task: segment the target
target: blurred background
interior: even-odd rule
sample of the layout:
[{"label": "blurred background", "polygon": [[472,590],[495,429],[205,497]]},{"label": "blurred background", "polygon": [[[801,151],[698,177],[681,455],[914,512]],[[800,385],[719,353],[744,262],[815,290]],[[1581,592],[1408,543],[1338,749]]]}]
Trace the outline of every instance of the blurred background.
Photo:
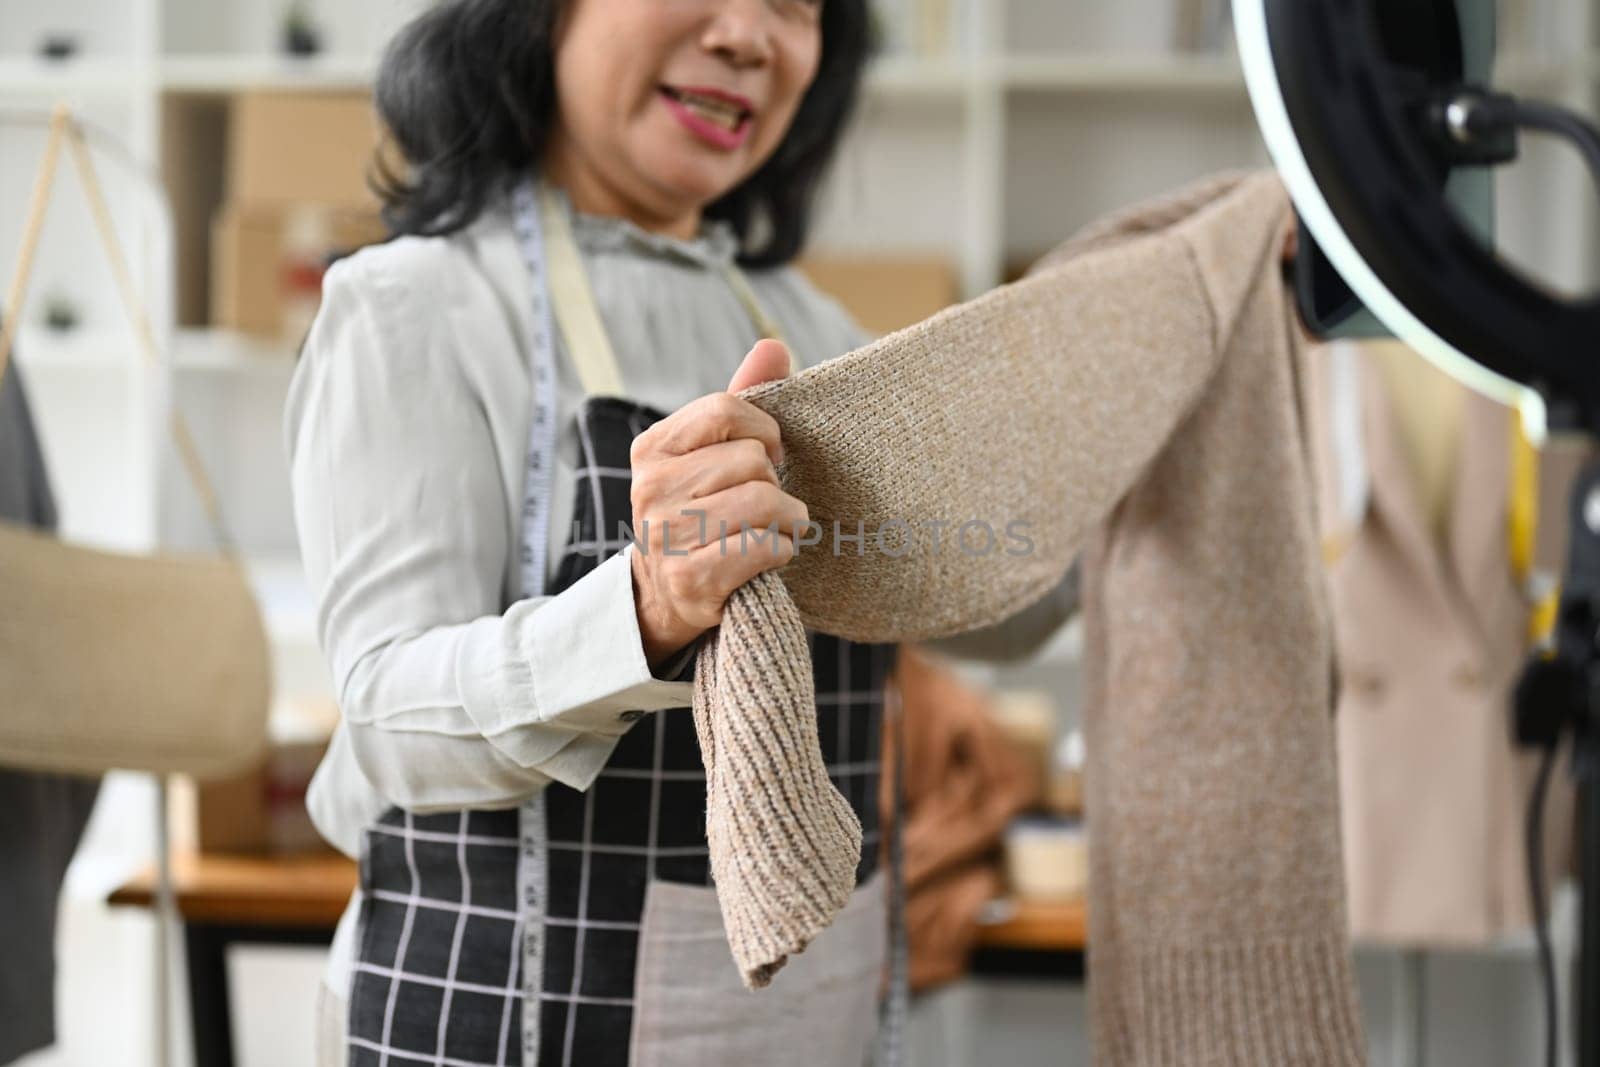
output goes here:
[{"label": "blurred background", "polygon": [[[311,1062],[314,999],[327,934],[351,883],[341,860],[321,852],[303,809],[304,790],[336,713],[296,552],[280,417],[298,343],[317,306],[321,274],[331,259],[385,236],[363,173],[378,136],[368,92],[383,43],[425,0],[0,0],[0,267],[16,261],[53,104],[67,103],[90,128],[96,168],[158,339],[159,363],[144,362],[120,303],[76,170],[62,165],[26,302],[9,313],[61,516],[60,535],[76,543],[132,552],[214,550],[203,514],[165,433],[169,411],[180,409],[193,427],[269,627],[275,689],[271,756],[249,773],[226,781],[175,783],[171,819],[190,949],[174,953],[172,1021],[182,1063],[222,1031],[237,1063],[254,1067]],[[851,136],[826,188],[821,225],[802,266],[874,331],[889,331],[1015,277],[1036,257],[1103,213],[1219,169],[1266,166],[1221,0],[874,0],[882,43]],[[942,663],[929,700],[977,705],[1033,784],[1015,819],[963,864],[993,877],[949,966],[923,982],[913,1014],[916,1064],[1086,1064],[1079,775],[1087,759],[1077,731],[1078,627],[1072,625],[1029,664]],[[154,920],[148,906],[158,807],[150,776],[110,774],[64,885],[58,940],[58,1045],[22,1058],[25,1067],[156,1063]],[[1448,944],[1362,938],[1357,955],[1374,1063],[1396,1067],[1489,1067],[1534,1060],[1543,1017],[1530,934],[1512,929]],[[1592,289],[1600,275],[1594,195],[1575,153],[1533,139],[1497,186],[1501,250],[1562,288]],[[1509,0],[1502,7],[1499,84],[1595,112],[1600,89],[1600,4],[1590,0]],[[1573,941],[1571,892],[1556,893],[1555,935],[1564,990]],[[201,869],[211,855],[238,862]]]}]

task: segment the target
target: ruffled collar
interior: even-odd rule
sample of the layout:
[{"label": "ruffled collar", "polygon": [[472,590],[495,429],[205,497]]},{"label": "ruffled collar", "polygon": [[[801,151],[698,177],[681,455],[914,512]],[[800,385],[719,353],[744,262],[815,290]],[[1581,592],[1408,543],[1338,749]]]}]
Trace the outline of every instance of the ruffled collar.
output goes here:
[{"label": "ruffled collar", "polygon": [[688,239],[647,231],[629,219],[575,212],[564,190],[555,187],[554,194],[571,220],[575,239],[583,253],[634,252],[665,259],[675,258],[709,268],[722,269],[733,265],[739,251],[739,241],[733,226],[728,221],[703,219],[697,237]]}]

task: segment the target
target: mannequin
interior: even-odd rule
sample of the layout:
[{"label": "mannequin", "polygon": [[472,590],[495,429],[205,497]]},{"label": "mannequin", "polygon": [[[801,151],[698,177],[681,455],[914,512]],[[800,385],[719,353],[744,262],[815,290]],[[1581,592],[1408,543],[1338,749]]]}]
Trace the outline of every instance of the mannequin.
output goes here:
[{"label": "mannequin", "polygon": [[1461,456],[1461,442],[1467,397],[1465,387],[1403,343],[1391,340],[1370,343],[1367,347],[1369,357],[1383,380],[1397,431],[1429,533],[1440,547],[1446,545]]},{"label": "mannequin", "polygon": [[[1519,435],[1514,411],[1473,393],[1401,342],[1385,341],[1324,350],[1324,371],[1332,384],[1335,363],[1353,361],[1356,376],[1339,388],[1359,394],[1359,448],[1329,447],[1322,477],[1327,542],[1336,546],[1328,570],[1342,682],[1337,716],[1342,820],[1353,933],[1360,940],[1414,947],[1474,947],[1527,927],[1528,905],[1521,820],[1532,764],[1511,746],[1508,697],[1530,647],[1531,579],[1547,556],[1532,545],[1550,528],[1560,528],[1571,464],[1558,453],[1532,457]],[[1548,813],[1546,855],[1552,884],[1568,852],[1563,837],[1571,822],[1571,792],[1556,788]],[[1363,486],[1356,509],[1334,507],[1338,485]],[[1536,467],[1519,483],[1518,460],[1527,455]],[[1338,390],[1329,383],[1326,400],[1332,412]]]}]

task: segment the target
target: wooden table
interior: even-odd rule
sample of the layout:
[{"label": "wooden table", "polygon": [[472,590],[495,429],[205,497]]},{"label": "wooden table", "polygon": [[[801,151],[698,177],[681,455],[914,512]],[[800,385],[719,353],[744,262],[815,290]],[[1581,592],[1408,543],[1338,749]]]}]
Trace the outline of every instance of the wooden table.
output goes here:
[{"label": "wooden table", "polygon": [[[228,991],[227,948],[235,943],[328,945],[358,878],[355,862],[333,852],[292,856],[260,856],[192,853],[173,856],[173,879],[177,910],[184,928],[193,1041],[197,1067],[229,1067],[234,1061]],[[114,891],[108,899],[111,905],[154,907],[156,876],[153,866]]]},{"label": "wooden table", "polygon": [[1087,904],[1082,898],[1058,902],[1017,899],[1001,902],[996,910],[1003,911],[1003,918],[982,925],[972,967],[974,973],[991,977],[1045,977],[1081,980],[1084,976],[1084,955],[1087,943]]},{"label": "wooden table", "polygon": [[[234,1062],[226,953],[230,944],[327,945],[357,882],[356,862],[334,853],[281,856],[188,853],[173,856],[173,874],[177,910],[184,927],[192,1033],[198,1067],[228,1067]],[[973,971],[987,976],[1082,978],[1086,930],[1086,906],[1082,900],[1052,902],[1013,900],[1003,906],[1004,917],[983,925]],[[111,893],[111,905],[153,907],[155,895],[155,872],[152,866]]]}]

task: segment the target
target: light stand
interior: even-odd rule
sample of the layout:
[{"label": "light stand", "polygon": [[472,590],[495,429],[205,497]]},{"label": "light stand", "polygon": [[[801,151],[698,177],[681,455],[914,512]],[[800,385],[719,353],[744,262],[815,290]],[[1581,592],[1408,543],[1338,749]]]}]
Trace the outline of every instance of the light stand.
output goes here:
[{"label": "light stand", "polygon": [[[1578,1062],[1581,1067],[1600,1066],[1600,459],[1587,463],[1573,486],[1570,503],[1568,552],[1552,653],[1531,660],[1518,684],[1515,703],[1516,738],[1521,745],[1542,749],[1545,761],[1533,799],[1528,829],[1532,846],[1540,832],[1540,807],[1554,754],[1568,734],[1572,740],[1572,770],[1577,784],[1580,876],[1582,892],[1578,997]],[[1542,875],[1535,848],[1530,848],[1530,879],[1536,887],[1535,901],[1542,903]],[[1548,954],[1548,945],[1541,937],[1541,952]]]},{"label": "light stand", "polygon": [[[1600,183],[1600,133],[1587,118],[1554,106],[1490,91],[1483,73],[1493,52],[1493,0],[1234,0],[1235,25],[1251,101],[1273,159],[1304,224],[1296,287],[1309,325],[1331,332],[1350,310],[1362,307],[1413,349],[1479,392],[1517,408],[1534,443],[1544,440],[1547,402],[1571,411],[1575,426],[1600,439],[1600,295],[1567,299],[1506,263],[1451,200],[1452,183],[1516,158],[1519,131],[1533,129],[1565,137],[1576,145]],[[1580,1067],[1600,1067],[1600,462],[1586,468],[1573,492],[1570,546],[1554,655],[1531,664],[1518,690],[1518,739],[1546,746],[1545,782],[1553,764],[1554,745],[1570,733],[1580,794],[1582,904],[1581,967],[1578,998]],[[1529,865],[1536,897],[1542,897],[1541,873]],[[1541,956],[1550,974],[1548,946],[1541,921]],[[1557,1037],[1552,1026],[1546,1055],[1553,1066]],[[1539,828],[1535,802],[1530,830]]]}]

